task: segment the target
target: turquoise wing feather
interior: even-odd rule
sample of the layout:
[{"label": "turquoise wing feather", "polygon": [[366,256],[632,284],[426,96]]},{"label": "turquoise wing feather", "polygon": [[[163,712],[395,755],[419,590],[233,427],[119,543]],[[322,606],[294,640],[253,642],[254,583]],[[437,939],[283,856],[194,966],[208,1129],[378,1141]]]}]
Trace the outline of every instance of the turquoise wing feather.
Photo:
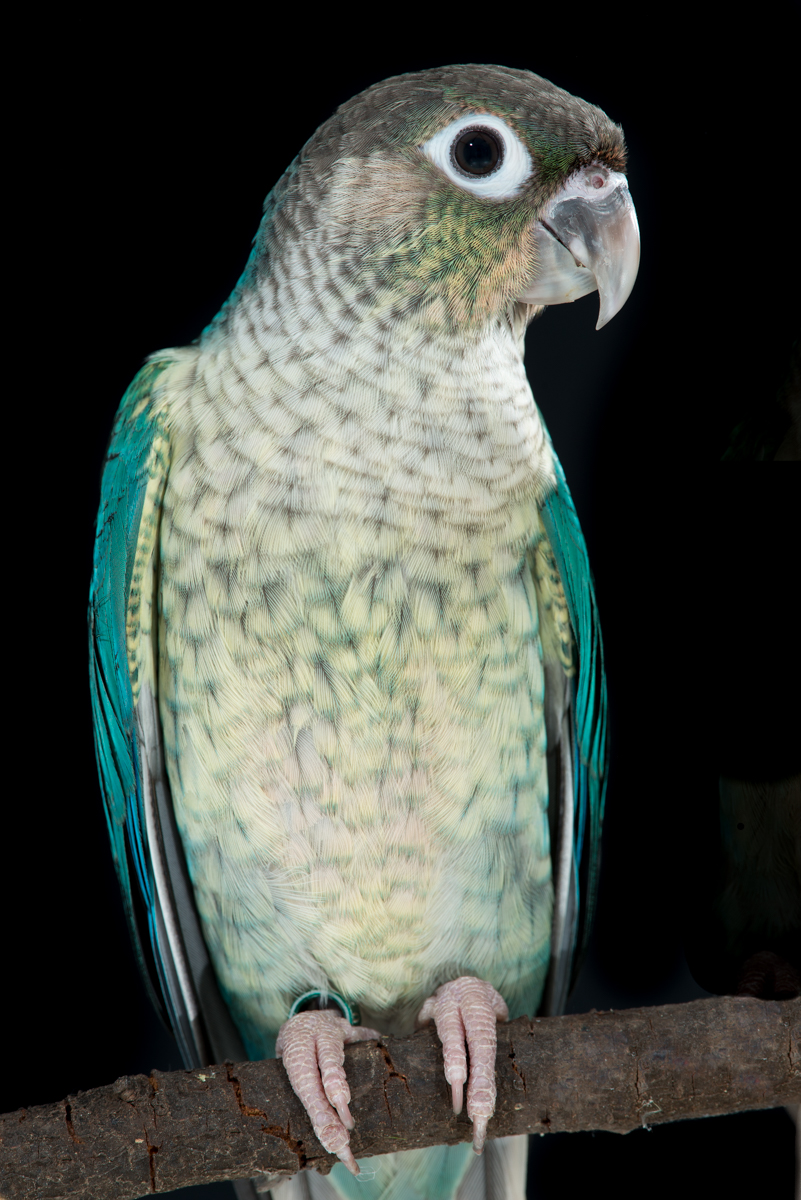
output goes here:
[{"label": "turquoise wing feather", "polygon": [[608,744],[607,690],[598,610],[586,546],[572,498],[558,457],[554,454],[557,486],[544,502],[542,516],[562,580],[578,653],[578,675],[572,680],[574,825],[573,834],[573,858],[574,882],[579,902],[573,933],[571,986],[575,981],[587,948],[595,906],[600,862],[601,834],[607,780]]},{"label": "turquoise wing feather", "polygon": [[168,472],[169,440],[166,416],[170,362],[149,360],[128,389],[117,416],[103,473],[89,607],[91,693],[97,759],[112,852],[137,957],[150,996],[178,1041],[186,1067],[232,1058],[238,1062],[247,1057],[218,989],[199,924],[164,767],[156,682],[155,579],[160,508]]},{"label": "turquoise wing feather", "polygon": [[[150,858],[139,763],[139,752],[127,650],[127,607],[153,441],[153,429],[148,408],[142,406],[161,370],[149,365],[136,377],[126,393],[114,427],[103,474],[89,603],[90,677],[96,753],[112,853],[139,964],[153,1003],[165,1013],[163,980],[159,976],[159,940],[156,922],[155,886]],[[126,419],[138,409],[138,417]]]}]

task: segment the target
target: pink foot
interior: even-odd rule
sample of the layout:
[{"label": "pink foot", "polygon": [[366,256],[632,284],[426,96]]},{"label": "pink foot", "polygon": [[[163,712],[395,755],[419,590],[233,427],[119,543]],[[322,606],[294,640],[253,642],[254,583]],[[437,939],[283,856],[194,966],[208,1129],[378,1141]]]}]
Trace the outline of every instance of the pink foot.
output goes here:
[{"label": "pink foot", "polygon": [[454,1113],[461,1113],[463,1101],[463,1086],[468,1077],[465,1041],[470,1056],[470,1072],[467,1090],[467,1113],[474,1126],[473,1148],[479,1154],[483,1151],[488,1123],[494,1112],[496,1098],[495,1069],[496,1045],[496,1023],[508,1019],[508,1008],[500,995],[488,982],[465,976],[444,984],[424,1003],[417,1020],[424,1025],[433,1018],[443,1047],[446,1080],[451,1085]]},{"label": "pink foot", "polygon": [[332,1010],[300,1012],[281,1025],[276,1044],[276,1055],[282,1058],[291,1085],[311,1119],[315,1134],[324,1148],[337,1156],[354,1175],[359,1175],[359,1168],[349,1146],[349,1131],[355,1127],[348,1106],[351,1096],[344,1069],[344,1045],[357,1041],[378,1039],[382,1036],[375,1030],[359,1026],[353,1027],[341,1016]]}]

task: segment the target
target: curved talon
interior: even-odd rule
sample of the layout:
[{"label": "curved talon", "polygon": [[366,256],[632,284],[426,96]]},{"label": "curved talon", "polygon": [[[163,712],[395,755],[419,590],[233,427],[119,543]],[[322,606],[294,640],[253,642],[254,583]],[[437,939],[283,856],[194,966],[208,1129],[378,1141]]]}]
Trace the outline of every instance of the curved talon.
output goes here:
[{"label": "curved talon", "polygon": [[360,1169],[356,1160],[348,1144],[337,1155],[340,1160],[354,1176],[360,1175]]},{"label": "curved talon", "polygon": [[476,1154],[482,1155],[486,1138],[488,1118],[483,1117],[476,1117],[473,1123],[474,1128],[473,1147]]},{"label": "curved talon", "polygon": [[[473,1146],[476,1153],[482,1153],[486,1138],[488,1122],[494,1112],[496,1097],[495,1073],[496,1023],[508,1019],[508,1008],[499,993],[487,981],[465,976],[443,985],[422,1005],[417,1022],[425,1023],[433,1019],[443,1047],[446,1080],[451,1085],[453,1110],[458,1115],[463,1109],[463,1083],[467,1080],[467,1113],[474,1126]],[[470,1057],[470,1070],[468,1079],[466,1046]]]},{"label": "curved talon", "polygon": [[381,1038],[377,1031],[361,1026],[353,1027],[342,1017],[331,1010],[299,1012],[282,1025],[276,1043],[276,1053],[283,1061],[291,1085],[310,1118],[316,1136],[326,1151],[336,1154],[352,1174],[359,1175],[359,1168],[349,1145],[349,1131],[356,1125],[348,1107],[351,1097],[344,1069],[344,1045],[354,1042]]}]

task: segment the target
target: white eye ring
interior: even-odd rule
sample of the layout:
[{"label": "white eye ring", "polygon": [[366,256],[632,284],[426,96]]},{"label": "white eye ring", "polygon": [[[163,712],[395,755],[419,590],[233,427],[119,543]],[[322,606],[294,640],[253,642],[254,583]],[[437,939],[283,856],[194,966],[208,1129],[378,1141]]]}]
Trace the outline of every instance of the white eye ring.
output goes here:
[{"label": "white eye ring", "polygon": [[[476,113],[461,117],[441,130],[419,148],[452,181],[464,190],[489,199],[506,199],[518,194],[522,186],[532,174],[532,161],[526,146],[505,122],[492,114]],[[467,130],[481,131],[482,127],[492,132],[502,151],[497,167],[485,176],[471,176],[457,167],[454,156],[454,148],[462,134]]]}]

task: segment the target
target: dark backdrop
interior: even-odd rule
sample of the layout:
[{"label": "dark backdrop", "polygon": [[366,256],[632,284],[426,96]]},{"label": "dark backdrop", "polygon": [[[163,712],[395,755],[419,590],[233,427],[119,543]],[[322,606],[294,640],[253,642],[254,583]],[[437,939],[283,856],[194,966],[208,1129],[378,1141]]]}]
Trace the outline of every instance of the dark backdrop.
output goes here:
[{"label": "dark backdrop", "polygon": [[[23,80],[6,121],[21,150],[11,184],[22,210],[6,238],[25,268],[9,360],[22,366],[5,408],[11,414],[7,591],[10,595],[7,751],[4,836],[4,1043],[1,1110],[48,1102],[128,1073],[180,1066],[175,1047],[150,1011],[133,962],[106,839],[92,749],[86,658],[85,608],[102,456],[119,399],[147,352],[192,340],[227,296],[242,270],[267,192],[304,142],[338,104],[385,76],[451,62],[494,62],[531,69],[602,107],[625,128],[643,248],[639,278],[628,304],[608,327],[596,334],[597,298],[549,311],[529,331],[527,360],[534,392],[548,422],[586,532],[603,618],[614,740],[596,940],[571,1008],[614,1007],[681,1001],[705,995],[684,964],[681,932],[690,919],[720,768],[760,776],[780,761],[801,770],[792,750],[798,636],[791,567],[797,551],[797,470],[779,465],[720,467],[720,454],[745,398],[771,401],[786,371],[798,314],[797,64],[798,6],[768,3],[737,25],[670,6],[644,19],[638,9],[503,7],[432,28],[426,8],[351,13],[324,26],[300,12],[247,14],[228,8],[182,26],[134,9],[107,27],[64,16],[21,28],[13,52]],[[612,1135],[549,1135],[532,1147],[531,1196],[583,1195],[600,1181],[620,1195],[705,1197],[750,1189],[768,1178],[774,1200],[792,1195],[793,1126],[782,1110]],[[224,1185],[191,1194],[223,1197]]]}]

